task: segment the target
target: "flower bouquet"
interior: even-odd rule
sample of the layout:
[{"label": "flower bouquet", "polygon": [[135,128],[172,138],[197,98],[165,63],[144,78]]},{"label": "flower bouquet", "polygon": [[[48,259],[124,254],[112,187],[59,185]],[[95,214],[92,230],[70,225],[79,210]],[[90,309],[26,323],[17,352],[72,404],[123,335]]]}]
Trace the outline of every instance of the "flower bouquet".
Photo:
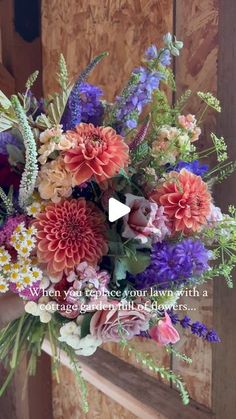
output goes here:
[{"label": "flower bouquet", "polygon": [[[228,216],[213,204],[212,185],[223,180],[235,169],[235,163],[228,163],[225,140],[211,133],[212,146],[198,152],[197,145],[205,112],[209,107],[220,113],[219,101],[209,93],[197,92],[202,108],[198,116],[183,112],[186,104],[191,104],[192,91],[185,92],[173,106],[169,104],[166,93],[159,87],[166,85],[172,89],[176,88],[170,67],[172,55],[178,56],[183,44],[167,33],[160,49],[153,45],[146,50],[141,67],[135,68],[123,90],[111,104],[102,99],[103,90],[87,82],[88,75],[107,53],[96,56],[73,84],[69,78],[64,57],[60,56],[57,76],[59,91],[38,101],[32,93],[31,88],[37,77],[37,71],[28,78],[25,93],[12,96],[10,100],[1,92],[0,97],[0,152],[4,167],[4,181],[0,190],[0,293],[14,293],[24,301],[24,314],[4,327],[0,332],[0,359],[8,364],[10,372],[0,392],[2,394],[10,381],[24,353],[29,353],[28,374],[34,374],[44,339],[48,338],[51,345],[55,370],[62,350],[68,355],[81,384],[83,407],[87,410],[85,385],[80,373],[78,356],[90,356],[105,342],[117,342],[136,357],[137,361],[174,383],[186,405],[189,397],[182,379],[171,370],[155,363],[148,354],[137,352],[131,341],[136,335],[144,340],[151,339],[188,363],[191,359],[177,351],[173,345],[181,339],[176,324],[208,342],[220,342],[217,333],[198,321],[193,322],[186,314],[187,306],[178,302],[179,298],[197,285],[221,275],[232,288],[231,272],[236,262],[235,208],[230,206]],[[129,207],[129,213],[113,222],[109,221],[109,205],[111,197]],[[216,165],[210,169],[206,163],[206,157],[216,152]]]}]

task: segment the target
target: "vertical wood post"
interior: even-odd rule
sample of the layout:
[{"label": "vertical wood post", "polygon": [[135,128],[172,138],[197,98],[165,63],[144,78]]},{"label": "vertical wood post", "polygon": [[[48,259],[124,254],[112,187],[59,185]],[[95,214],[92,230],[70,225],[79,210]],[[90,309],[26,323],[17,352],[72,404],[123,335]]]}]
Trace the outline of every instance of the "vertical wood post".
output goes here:
[{"label": "vertical wood post", "polygon": [[[236,336],[235,332],[236,322],[236,277],[234,274],[234,289],[228,289],[224,279],[220,278],[215,281],[214,286],[214,325],[221,339],[221,343],[213,347],[213,366],[212,370],[213,378],[213,409],[217,419],[228,418],[234,418],[236,410]],[[218,68],[218,96],[221,101],[222,111],[218,119],[218,127],[217,134],[225,137],[228,147],[228,152],[231,160],[235,160],[236,156],[236,4],[235,0],[219,0],[219,45]],[[217,200],[225,211],[230,203],[236,203],[236,172],[228,180],[217,186],[216,194]]]}]

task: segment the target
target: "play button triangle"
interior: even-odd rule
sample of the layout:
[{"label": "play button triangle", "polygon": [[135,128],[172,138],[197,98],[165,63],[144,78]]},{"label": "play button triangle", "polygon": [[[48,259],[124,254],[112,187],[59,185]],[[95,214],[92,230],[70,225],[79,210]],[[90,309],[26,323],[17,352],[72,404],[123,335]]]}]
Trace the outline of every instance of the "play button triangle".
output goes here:
[{"label": "play button triangle", "polygon": [[121,218],[126,215],[130,212],[130,208],[126,205],[120,202],[114,198],[110,198],[109,200],[108,209],[108,213],[109,221],[112,222],[113,222]]}]

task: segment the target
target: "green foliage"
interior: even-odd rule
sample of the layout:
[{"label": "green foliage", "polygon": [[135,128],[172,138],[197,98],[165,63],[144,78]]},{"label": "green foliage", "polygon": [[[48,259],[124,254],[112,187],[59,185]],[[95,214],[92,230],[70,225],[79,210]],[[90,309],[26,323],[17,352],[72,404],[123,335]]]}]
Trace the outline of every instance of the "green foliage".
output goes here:
[{"label": "green foliage", "polygon": [[12,106],[10,101],[2,91],[0,89],[0,107],[4,109],[4,110],[8,110]]},{"label": "green foliage", "polygon": [[117,258],[115,262],[115,269],[114,274],[117,281],[124,279],[126,277],[126,273],[128,272],[133,275],[137,275],[139,273],[144,271],[150,263],[150,255],[144,253],[140,251],[136,251],[136,253],[131,256],[127,257]]},{"label": "green foliage", "polygon": [[37,70],[31,74],[28,79],[25,86],[27,90],[31,89],[34,84],[36,81],[39,74],[39,71]]},{"label": "green foliage", "polygon": [[149,154],[150,149],[147,142],[145,141],[144,141],[136,147],[132,154],[132,160],[134,164],[135,164],[145,159]]},{"label": "green foliage", "polygon": [[69,86],[69,82],[68,73],[66,62],[64,57],[63,54],[60,54],[59,62],[59,66],[58,81],[60,86],[63,91],[65,91],[67,90]]},{"label": "green foliage", "polygon": [[214,145],[215,150],[217,155],[217,158],[218,162],[222,162],[228,159],[227,151],[227,145],[223,137],[218,137],[213,133],[211,133],[211,138]]},{"label": "green foliage", "polygon": [[159,127],[163,125],[172,125],[174,119],[171,107],[169,104],[168,99],[165,93],[166,92],[164,92],[160,90],[156,90],[153,96],[153,100],[151,106],[151,117],[154,127]]},{"label": "green foliage", "polygon": [[7,377],[0,390],[0,397],[1,397],[10,383],[17,368],[26,352],[30,355],[27,371],[28,374],[35,373],[37,356],[40,356],[42,344],[46,333],[47,326],[39,321],[39,318],[26,314],[24,314],[18,319],[11,322],[4,328],[0,332],[0,360],[7,361],[7,365],[9,368],[9,372]]},{"label": "green foliage", "polygon": [[64,112],[65,108],[70,92],[71,88],[68,88],[68,89],[64,91],[64,90],[59,93],[54,93],[53,95],[49,95],[49,96],[46,102],[47,111],[47,115],[49,120],[52,125],[56,125],[60,124],[61,119]]},{"label": "green foliage", "polygon": [[190,90],[186,90],[180,97],[176,102],[176,103],[174,107],[176,113],[181,114],[187,102],[192,94],[192,91]]},{"label": "green foliage", "polygon": [[72,369],[76,376],[78,383],[80,387],[81,401],[81,406],[84,413],[88,413],[89,409],[89,407],[87,399],[87,386],[85,381],[82,376],[81,368],[79,364],[78,358],[75,354],[74,350],[66,344],[61,344],[62,348],[67,355],[70,361],[72,368]]},{"label": "green foliage", "polygon": [[165,348],[167,352],[167,353],[172,354],[177,358],[187,363],[188,364],[192,364],[192,359],[186,355],[182,353],[181,353],[175,349],[173,345],[166,345]]},{"label": "green foliage", "polygon": [[189,395],[186,389],[181,377],[168,368],[163,367],[156,364],[156,363],[153,359],[149,354],[138,351],[127,341],[126,336],[126,332],[122,325],[118,324],[118,329],[120,336],[120,343],[124,350],[126,349],[129,354],[134,356],[137,362],[141,364],[150,370],[158,374],[163,378],[174,384],[180,393],[184,405],[186,405],[189,403]]},{"label": "green foliage", "polygon": [[13,95],[11,99],[12,106],[14,110],[15,115],[17,122],[17,126],[22,135],[24,143],[25,149],[25,167],[22,176],[20,184],[19,197],[19,204],[21,208],[24,208],[32,194],[34,190],[37,176],[38,172],[36,143],[25,113],[21,105],[17,96]]},{"label": "green foliage", "polygon": [[7,215],[11,215],[14,211],[13,200],[13,190],[11,187],[8,194],[8,196],[0,186],[0,198],[2,201],[4,205],[6,212]]},{"label": "green foliage", "polygon": [[230,208],[231,216],[225,215],[222,221],[220,221],[216,224],[208,228],[203,230],[200,238],[208,245],[210,244],[214,257],[216,261],[213,267],[209,270],[204,273],[203,277],[205,280],[212,279],[216,277],[224,277],[229,288],[233,288],[233,280],[232,273],[236,265],[236,213],[235,209],[232,205]]},{"label": "green foliage", "polygon": [[11,129],[16,121],[13,110],[12,105],[10,101],[4,94],[0,89],[0,132],[2,132]]},{"label": "green foliage", "polygon": [[90,332],[90,325],[91,319],[93,315],[93,313],[85,313],[83,316],[83,320],[81,326],[81,331],[80,335],[81,339],[88,335]]},{"label": "green foliage", "polygon": [[198,97],[207,104],[207,106],[213,109],[218,112],[222,112],[221,111],[220,101],[216,98],[209,92],[199,92],[201,91],[197,92]]}]

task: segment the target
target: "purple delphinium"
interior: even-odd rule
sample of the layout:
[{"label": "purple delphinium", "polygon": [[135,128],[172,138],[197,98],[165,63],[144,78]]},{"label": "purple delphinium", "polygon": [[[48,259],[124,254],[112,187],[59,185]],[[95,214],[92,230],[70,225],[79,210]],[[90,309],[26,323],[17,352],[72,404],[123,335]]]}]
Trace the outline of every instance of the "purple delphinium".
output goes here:
[{"label": "purple delphinium", "polygon": [[0,154],[4,155],[8,155],[7,146],[9,145],[13,145],[19,148],[23,146],[22,145],[21,141],[10,132],[9,131],[5,131],[0,133]]},{"label": "purple delphinium", "polygon": [[200,337],[209,342],[220,342],[220,339],[217,333],[214,329],[208,329],[205,324],[202,323],[198,321],[194,322],[192,322],[190,317],[186,316],[185,316],[181,319],[179,319],[178,314],[177,314],[172,310],[168,310],[168,313],[170,317],[173,324],[175,325],[179,323],[184,329],[190,329],[192,334],[196,335]]},{"label": "purple delphinium", "polygon": [[165,242],[153,244],[150,265],[142,272],[135,276],[129,276],[129,280],[133,283],[135,288],[140,289],[144,289],[149,288],[155,285],[159,288],[163,289],[173,287],[173,288],[182,283],[184,283],[199,276],[208,269],[209,252],[199,240],[185,239],[175,244]]},{"label": "purple delphinium", "polygon": [[139,67],[133,71],[133,75],[136,75],[138,80],[136,84],[133,88],[130,95],[126,99],[124,104],[122,99],[124,98],[117,96],[115,105],[117,109],[115,116],[116,124],[118,121],[119,129],[119,133],[124,134],[127,129],[132,129],[137,127],[138,122],[138,118],[142,111],[144,106],[151,101],[153,92],[159,87],[160,80],[164,78],[163,74],[158,71],[152,71],[147,68],[143,67]]},{"label": "purple delphinium", "polygon": [[205,173],[209,170],[209,166],[205,164],[200,164],[198,160],[195,160],[191,162],[180,161],[175,165],[166,165],[166,170],[167,172],[174,171],[179,172],[184,168],[189,171],[198,176],[204,176]]},{"label": "purple delphinium", "polygon": [[91,123],[96,126],[101,124],[104,111],[104,108],[102,104],[100,99],[103,94],[102,89],[96,86],[92,85],[88,83],[82,83],[80,87],[81,112],[81,121],[87,123]]},{"label": "purple delphinium", "polygon": [[145,60],[147,64],[145,67],[141,66],[135,69],[131,75],[131,79],[136,76],[134,83],[125,90],[125,95],[117,96],[115,103],[115,126],[118,132],[123,135],[129,130],[137,127],[138,122],[138,118],[142,111],[145,105],[151,102],[153,92],[159,88],[160,81],[166,77],[164,73],[157,69],[157,63],[153,64],[157,61],[164,67],[171,63],[171,59],[170,52],[166,49],[158,50],[155,45],[151,45],[145,52]]}]

